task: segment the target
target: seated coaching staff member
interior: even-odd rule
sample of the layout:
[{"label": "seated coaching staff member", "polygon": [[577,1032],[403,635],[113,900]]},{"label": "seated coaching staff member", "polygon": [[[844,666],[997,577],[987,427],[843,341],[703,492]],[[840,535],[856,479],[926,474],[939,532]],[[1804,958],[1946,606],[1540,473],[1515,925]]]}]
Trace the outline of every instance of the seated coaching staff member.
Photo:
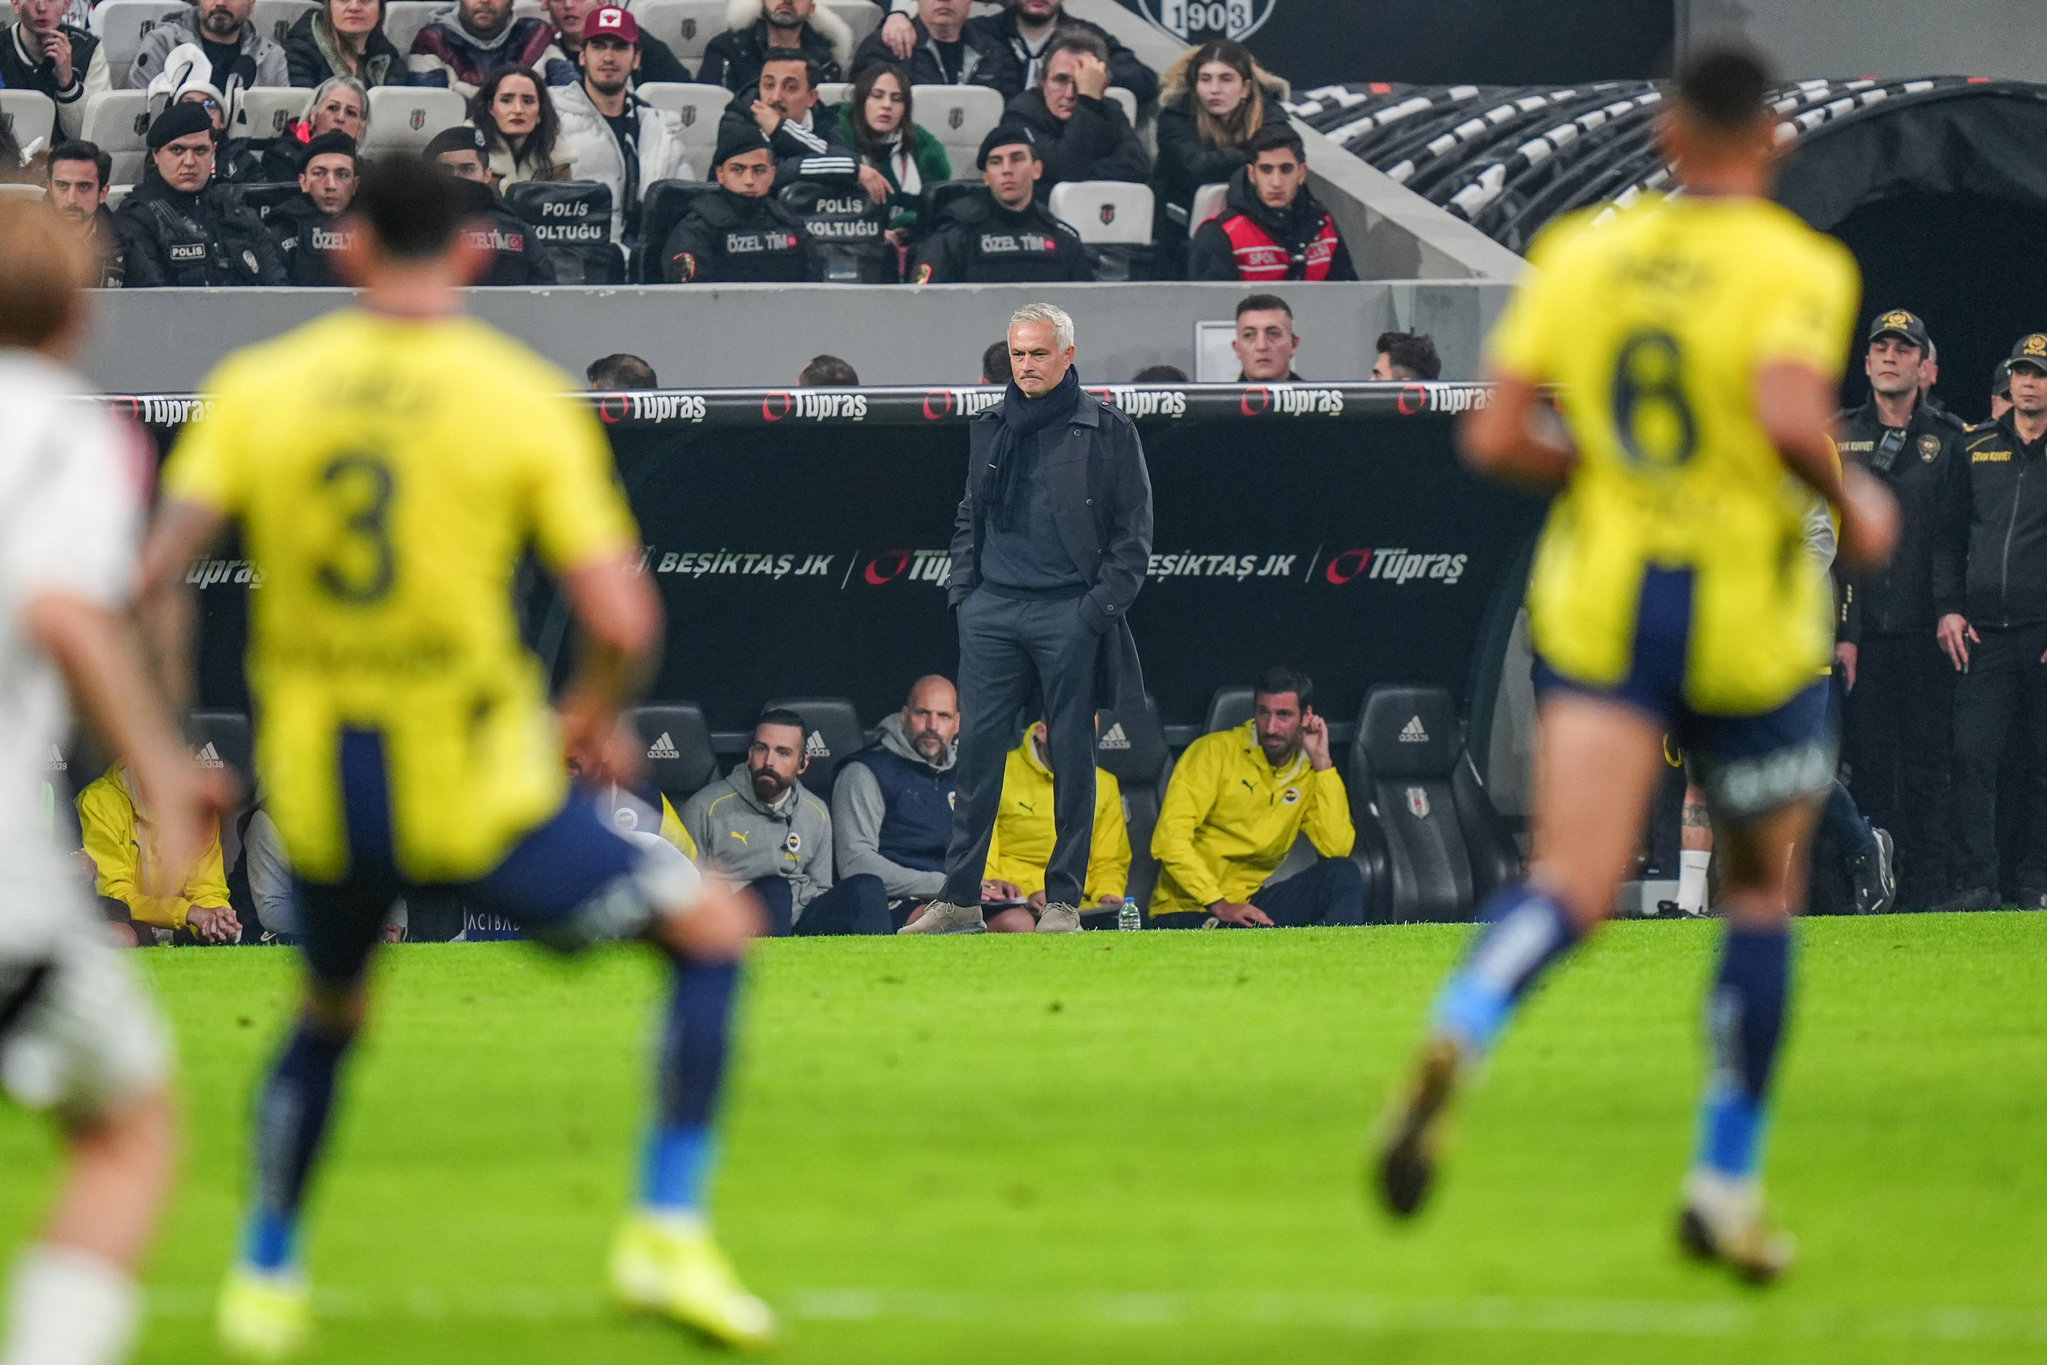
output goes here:
[{"label": "seated coaching staff member", "polygon": [[[1205,735],[1188,747],[1172,774],[1151,846],[1160,868],[1151,904],[1151,920],[1160,927],[1199,928],[1211,917],[1223,925],[1241,927],[1361,924],[1365,910],[1362,870],[1349,858],[1356,840],[1345,785],[1332,760],[1326,722],[1312,710],[1313,682],[1291,668],[1271,667],[1254,684],[1254,718],[1241,727]],[[1322,858],[1312,869],[1261,890],[1304,831]]]},{"label": "seated coaching staff member", "polygon": [[869,873],[879,880],[898,920],[941,893],[956,796],[955,758],[960,719],[956,691],[948,678],[930,674],[914,683],[901,711],[881,722],[879,742],[849,758],[837,774],[832,795],[833,833],[838,873],[843,880]]},{"label": "seated coaching staff member", "polygon": [[1038,932],[1076,932],[1091,843],[1095,793],[1095,714],[1098,707],[1142,698],[1142,675],[1125,616],[1145,581],[1152,538],[1152,493],[1140,439],[1130,418],[1083,391],[1076,371],[1073,320],[1058,307],[1033,303],[1013,314],[1008,335],[1014,377],[1001,404],[970,423],[968,476],[951,547],[950,599],[959,611],[961,729],[958,796],[943,893],[905,933],[978,933],[986,928],[980,904],[989,844],[1000,806],[1007,755],[1034,699],[1042,699],[1055,789],[1056,846],[1049,861]]}]

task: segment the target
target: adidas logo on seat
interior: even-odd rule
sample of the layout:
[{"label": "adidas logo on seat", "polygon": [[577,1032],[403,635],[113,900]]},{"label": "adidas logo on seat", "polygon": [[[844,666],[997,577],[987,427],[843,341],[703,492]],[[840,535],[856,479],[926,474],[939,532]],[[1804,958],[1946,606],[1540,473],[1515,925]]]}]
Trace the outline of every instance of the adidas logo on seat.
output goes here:
[{"label": "adidas logo on seat", "polygon": [[679,750],[673,741],[670,733],[664,731],[652,743],[645,754],[649,760],[679,758]]},{"label": "adidas logo on seat", "polygon": [[832,752],[819,731],[811,731],[805,742],[804,751],[806,758],[831,758]]},{"label": "adidas logo on seat", "polygon": [[226,766],[213,742],[207,742],[195,755],[195,761],[198,766],[211,769],[221,769]]},{"label": "adidas logo on seat", "polygon": [[1418,714],[1413,716],[1397,737],[1399,743],[1429,743],[1429,736]]},{"label": "adidas logo on seat", "polygon": [[51,743],[45,763],[45,771],[59,772],[68,771],[68,763],[64,757],[58,745]]},{"label": "adidas logo on seat", "polygon": [[1129,750],[1132,746],[1120,722],[1114,724],[1101,736],[1098,746],[1099,750]]}]

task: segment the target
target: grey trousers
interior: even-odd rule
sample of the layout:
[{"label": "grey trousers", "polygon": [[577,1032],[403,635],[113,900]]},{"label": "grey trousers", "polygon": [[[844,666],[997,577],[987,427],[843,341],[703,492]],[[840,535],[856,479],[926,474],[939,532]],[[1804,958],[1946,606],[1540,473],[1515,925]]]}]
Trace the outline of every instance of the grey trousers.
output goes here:
[{"label": "grey trousers", "polygon": [[958,905],[978,905],[993,828],[1000,808],[1006,758],[1025,726],[1039,717],[1025,711],[1041,697],[1054,783],[1055,848],[1045,874],[1047,902],[1080,905],[1091,851],[1095,797],[1095,675],[1100,636],[1081,619],[1079,599],[1015,600],[978,588],[963,601],[958,611],[961,721],[955,810],[942,899]]}]

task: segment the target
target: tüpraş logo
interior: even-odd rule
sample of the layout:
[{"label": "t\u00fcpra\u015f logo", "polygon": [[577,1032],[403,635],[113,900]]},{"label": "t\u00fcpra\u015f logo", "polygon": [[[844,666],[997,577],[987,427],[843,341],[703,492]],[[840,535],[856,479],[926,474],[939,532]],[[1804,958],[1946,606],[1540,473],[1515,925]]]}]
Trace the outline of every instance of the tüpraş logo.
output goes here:
[{"label": "t\u00fcpra\u015f logo", "polygon": [[1151,22],[1185,42],[1199,42],[1216,36],[1240,41],[1256,31],[1272,16],[1277,0],[1141,0],[1143,12]]}]

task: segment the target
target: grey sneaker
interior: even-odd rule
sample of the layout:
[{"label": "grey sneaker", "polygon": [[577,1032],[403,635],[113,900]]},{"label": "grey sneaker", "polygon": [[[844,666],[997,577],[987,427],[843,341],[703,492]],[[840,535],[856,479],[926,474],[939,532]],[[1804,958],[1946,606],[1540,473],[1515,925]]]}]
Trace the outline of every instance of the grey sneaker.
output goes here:
[{"label": "grey sneaker", "polygon": [[933,901],[927,906],[923,916],[895,931],[900,935],[922,934],[929,935],[960,934],[976,934],[986,932],[985,918],[979,905],[963,906],[941,901]]},{"label": "grey sneaker", "polygon": [[1037,933],[1078,933],[1082,928],[1079,910],[1074,906],[1062,903],[1048,903],[1040,915],[1036,928]]}]

